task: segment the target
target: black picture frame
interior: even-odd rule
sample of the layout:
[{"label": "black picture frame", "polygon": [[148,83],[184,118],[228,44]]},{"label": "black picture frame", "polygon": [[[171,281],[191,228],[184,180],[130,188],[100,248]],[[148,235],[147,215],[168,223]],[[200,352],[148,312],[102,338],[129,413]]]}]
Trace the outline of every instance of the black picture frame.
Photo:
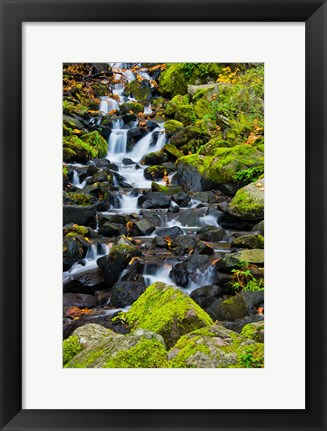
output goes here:
[{"label": "black picture frame", "polygon": [[[0,222],[1,232],[0,264],[1,286],[1,340],[0,424],[2,430],[137,430],[262,430],[326,430],[327,397],[326,348],[327,344],[326,263],[326,94],[326,59],[327,10],[326,1],[314,0],[121,0],[62,0],[1,0],[1,152],[0,156],[1,198]],[[180,22],[187,21],[256,22],[305,22],[306,32],[306,182],[306,227],[303,242],[306,252],[306,408],[302,410],[177,410],[149,410],[22,410],[22,247],[22,127],[17,106],[22,106],[22,22],[68,22],[72,21],[89,22],[122,21],[159,21]]]}]

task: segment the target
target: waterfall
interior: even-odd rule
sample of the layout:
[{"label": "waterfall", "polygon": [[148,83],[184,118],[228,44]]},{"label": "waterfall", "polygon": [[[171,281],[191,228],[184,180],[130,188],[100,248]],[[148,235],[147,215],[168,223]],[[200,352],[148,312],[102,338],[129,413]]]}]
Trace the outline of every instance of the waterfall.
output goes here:
[{"label": "waterfall", "polygon": [[73,172],[72,184],[77,187],[81,186],[80,185],[80,181],[78,173],[75,169]]},{"label": "waterfall", "polygon": [[130,194],[122,194],[120,197],[120,207],[122,210],[126,210],[133,211],[137,209],[137,202],[139,195],[133,196]]},{"label": "waterfall", "polygon": [[107,114],[109,112],[114,110],[119,111],[119,106],[116,100],[112,98],[105,96],[101,96],[100,98],[100,102],[99,111],[101,111],[105,114]]},{"label": "waterfall", "polygon": [[97,246],[93,244],[89,247],[88,246],[87,252],[85,258],[87,260],[95,260],[97,256]]},{"label": "waterfall", "polygon": [[[127,145],[127,135],[128,129],[112,129],[109,137],[108,150],[107,159],[118,160],[122,160],[126,153]],[[112,155],[119,155],[117,154],[121,155],[118,158]]]}]

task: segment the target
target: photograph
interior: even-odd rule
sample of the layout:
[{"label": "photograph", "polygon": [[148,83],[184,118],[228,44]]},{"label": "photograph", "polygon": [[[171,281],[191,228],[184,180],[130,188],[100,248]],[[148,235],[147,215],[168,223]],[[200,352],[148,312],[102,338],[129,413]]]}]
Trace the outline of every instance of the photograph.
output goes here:
[{"label": "photograph", "polygon": [[63,368],[264,368],[264,63],[104,63],[86,63],[63,63],[62,107],[63,155],[63,196]]}]

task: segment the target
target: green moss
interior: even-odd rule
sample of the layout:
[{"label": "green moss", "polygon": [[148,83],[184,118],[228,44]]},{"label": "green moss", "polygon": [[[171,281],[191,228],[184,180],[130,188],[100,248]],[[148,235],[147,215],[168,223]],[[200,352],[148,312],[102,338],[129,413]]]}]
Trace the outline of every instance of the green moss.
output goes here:
[{"label": "green moss", "polygon": [[173,156],[174,159],[177,159],[184,156],[184,153],[177,149],[175,145],[169,144],[165,144],[161,151],[161,152],[166,153],[167,153],[172,156]]},{"label": "green moss", "polygon": [[131,111],[136,114],[141,113],[143,113],[144,109],[144,107],[141,103],[133,102],[128,102],[120,105],[120,109],[122,113],[127,113]]},{"label": "green moss", "polygon": [[164,186],[154,182],[152,182],[151,186],[151,190],[155,192],[160,192],[166,195],[170,196],[176,193],[178,193],[182,191],[181,187],[174,185],[172,185]]},{"label": "green moss", "polygon": [[64,230],[64,234],[65,236],[69,234],[69,233],[73,233],[78,235],[82,235],[83,237],[87,236],[89,231],[88,227],[82,226],[75,224],[74,224],[68,228],[65,228]]},{"label": "green moss", "polygon": [[205,311],[200,308],[190,297],[179,290],[160,282],[158,282],[148,287],[145,291],[132,306],[132,307],[124,316],[125,321],[134,329],[139,328],[147,329],[162,335],[166,342],[167,346],[171,346],[174,341],[184,334],[203,326],[210,325],[212,321]]},{"label": "green moss", "polygon": [[82,117],[88,113],[88,107],[82,104],[75,101],[75,102],[64,99],[63,102],[63,108],[64,114],[68,115],[75,114]]},{"label": "green moss", "polygon": [[125,93],[129,95],[131,95],[138,101],[144,103],[151,98],[151,89],[143,84],[137,80],[133,80],[126,85],[125,89]]},{"label": "green moss", "polygon": [[184,72],[183,67],[183,63],[177,63],[168,65],[167,69],[161,73],[159,83],[159,88],[160,92],[166,96],[170,96],[171,97],[180,94],[182,95],[187,93],[187,79]]},{"label": "green moss", "polygon": [[238,355],[238,361],[235,368],[264,368],[264,345],[261,343],[254,343],[240,346],[236,351]]},{"label": "green moss", "polygon": [[177,120],[185,124],[189,124],[195,121],[196,117],[193,104],[190,104],[190,95],[177,95],[167,104],[165,112],[168,117],[172,117]]},{"label": "green moss", "polygon": [[174,132],[175,132],[180,129],[183,128],[183,123],[180,122],[176,120],[169,120],[164,123],[164,125],[165,131],[168,136],[172,136]]},{"label": "green moss", "polygon": [[93,132],[86,134],[81,137],[81,140],[87,144],[93,149],[95,150],[96,157],[102,158],[105,157],[108,151],[108,145],[105,139],[101,136],[99,132],[95,131],[94,130]]},{"label": "green moss", "polygon": [[263,320],[262,322],[257,322],[248,324],[244,326],[241,332],[241,336],[245,338],[253,340],[257,342],[263,342],[264,324]]},{"label": "green moss", "polygon": [[[180,351],[178,355],[174,359],[171,363],[172,368],[184,368],[189,358],[198,354],[209,355],[211,354],[209,347],[201,343],[201,337],[199,336],[187,341],[182,340],[183,336],[178,343],[178,348]],[[190,368],[195,368],[195,365],[190,365]]]},{"label": "green moss", "polygon": [[213,156],[218,148],[222,148],[231,147],[232,145],[221,137],[211,138],[204,146],[203,145],[199,151],[199,154],[207,156]]},{"label": "green moss", "polygon": [[131,245],[123,244],[119,244],[115,245],[111,248],[110,255],[120,254],[127,255],[135,255],[135,254],[137,251],[137,247]]},{"label": "green moss", "polygon": [[197,101],[194,108],[195,113],[198,118],[201,118],[210,113],[210,103],[205,99],[201,99]]},{"label": "green moss", "polygon": [[71,202],[73,204],[74,204],[82,206],[89,206],[91,205],[95,202],[95,198],[91,196],[81,193],[68,192],[65,194]]},{"label": "green moss", "polygon": [[142,339],[133,347],[127,350],[120,351],[103,366],[106,368],[169,368],[169,363],[167,359],[167,353],[163,346],[159,341],[146,339]]},{"label": "green moss", "polygon": [[71,359],[78,353],[82,350],[82,346],[80,344],[78,336],[74,335],[72,335],[67,339],[63,341],[63,365],[66,366]]},{"label": "green moss", "polygon": [[263,187],[259,187],[263,184],[264,179],[248,184],[248,185],[238,190],[232,200],[230,204],[230,211],[235,214],[244,216],[253,217],[263,217],[264,213],[264,194]]}]

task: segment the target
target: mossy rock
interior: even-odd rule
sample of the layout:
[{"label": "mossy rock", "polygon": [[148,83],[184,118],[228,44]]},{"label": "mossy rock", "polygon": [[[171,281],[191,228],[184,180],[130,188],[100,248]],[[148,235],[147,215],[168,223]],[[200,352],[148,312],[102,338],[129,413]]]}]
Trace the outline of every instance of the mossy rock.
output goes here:
[{"label": "mossy rock", "polygon": [[77,129],[82,130],[84,126],[83,125],[79,120],[75,118],[64,114],[63,117],[63,121],[64,125],[65,125],[72,129]]},{"label": "mossy rock", "polygon": [[95,131],[89,133],[82,136],[81,140],[97,151],[97,153],[96,157],[100,158],[104,158],[107,154],[108,150],[108,144],[105,139],[101,136],[99,132]]},{"label": "mossy rock", "polygon": [[264,342],[264,321],[258,321],[260,322],[256,322],[250,323],[244,326],[241,332],[241,336],[242,336],[249,339],[254,340],[257,342],[262,343]]},{"label": "mossy rock", "polygon": [[131,95],[139,102],[144,103],[150,100],[151,98],[151,89],[144,81],[140,82],[138,80],[134,80],[130,82],[126,85],[125,92],[127,95]]},{"label": "mossy rock", "polygon": [[161,153],[166,153],[174,160],[184,156],[184,153],[179,150],[175,145],[169,144],[165,144],[161,151],[163,152]]},{"label": "mossy rock", "polygon": [[238,248],[257,249],[263,249],[264,247],[264,238],[262,235],[258,234],[250,234],[246,235],[243,235],[234,239],[232,243],[232,247]]},{"label": "mossy rock", "polygon": [[131,102],[121,103],[120,108],[121,114],[131,113],[129,112],[131,111],[136,114],[141,113],[143,113],[144,109],[144,107],[141,103],[133,102]]},{"label": "mossy rock", "polygon": [[164,125],[165,131],[168,137],[170,137],[178,130],[184,127],[183,123],[179,122],[181,121],[173,120],[169,120],[164,123]]},{"label": "mossy rock", "polygon": [[159,89],[162,94],[169,97],[172,97],[179,94],[183,95],[187,93],[187,80],[184,71],[182,62],[168,65],[167,69],[161,73],[159,81]]},{"label": "mossy rock", "polygon": [[166,154],[161,150],[162,151],[152,152],[147,154],[142,158],[141,163],[147,165],[153,166],[154,165],[160,165],[163,163],[168,161],[169,159],[167,154]]},{"label": "mossy rock", "polygon": [[264,162],[262,153],[250,146],[245,144],[229,148],[219,148],[215,151],[214,156],[204,156],[197,154],[195,154],[183,157],[178,160],[178,164],[184,164],[192,166],[201,174],[202,180],[202,189],[204,190],[218,189],[227,194],[233,195],[239,189],[239,184],[235,177],[236,173],[240,171],[251,167],[258,166],[263,167]]},{"label": "mossy rock", "polygon": [[63,142],[63,157],[65,162],[70,162],[74,161],[79,163],[83,163],[85,164],[88,160],[96,158],[102,158],[106,156],[108,149],[108,145],[104,138],[96,131],[80,136],[72,135],[64,137]]},{"label": "mossy rock", "polygon": [[153,182],[152,182],[151,186],[151,190],[154,192],[160,192],[168,196],[171,196],[182,191],[180,187],[179,186],[168,184],[170,185],[166,186]]},{"label": "mossy rock", "polygon": [[68,224],[70,225],[66,225],[63,230],[63,235],[65,236],[69,234],[78,235],[80,235],[84,237],[88,237],[91,230],[89,227],[84,226],[80,226],[76,224]]},{"label": "mossy rock", "polygon": [[255,219],[264,217],[264,179],[261,179],[249,184],[242,188],[238,190],[231,202],[229,206],[228,211],[231,215],[240,217],[255,218]]},{"label": "mossy rock", "polygon": [[202,98],[198,100],[195,105],[194,108],[195,115],[199,118],[201,118],[210,113],[210,105],[209,101],[204,98]]},{"label": "mossy rock", "polygon": [[81,117],[85,117],[88,116],[88,110],[89,110],[88,106],[82,104],[75,101],[74,102],[69,100],[64,99],[63,102],[63,111],[65,115],[69,115],[70,116],[75,114]]},{"label": "mossy rock", "polygon": [[75,330],[72,336],[64,341],[64,364],[65,368],[165,368],[170,366],[167,360],[167,353],[164,342],[161,336],[152,332],[141,329],[132,334],[122,335],[116,333],[97,324],[87,324]]},{"label": "mossy rock", "polygon": [[144,170],[144,177],[149,180],[154,179],[152,180],[157,180],[162,179],[166,174],[167,176],[167,170],[165,166],[161,165],[152,165],[154,166],[150,166]]},{"label": "mossy rock", "polygon": [[218,148],[225,148],[233,146],[228,142],[221,137],[211,138],[204,146],[203,145],[199,151],[200,156],[201,155],[208,156],[213,156]]},{"label": "mossy rock", "polygon": [[194,331],[182,337],[169,352],[168,356],[171,367],[176,368],[262,368],[264,365],[264,356],[263,345],[252,340],[248,340],[240,335],[219,325],[212,325]]},{"label": "mossy rock", "polygon": [[179,130],[172,136],[170,140],[170,144],[174,145],[178,148],[182,148],[190,143],[190,141],[194,141],[198,142],[199,147],[206,144],[210,139],[210,135],[202,131],[199,127],[195,126],[189,126]]},{"label": "mossy rock", "polygon": [[218,269],[225,268],[223,269],[231,271],[232,269],[239,268],[243,263],[254,264],[259,266],[263,266],[264,262],[264,249],[246,249],[244,250],[233,253],[226,254],[224,258],[219,261],[216,265]]},{"label": "mossy rock", "polygon": [[170,347],[183,335],[194,330],[212,323],[210,316],[203,310],[186,294],[164,283],[158,282],[148,287],[145,291],[132,306],[132,308],[126,313],[121,315],[125,322],[129,324],[132,329],[143,328],[160,334],[164,339],[167,347]]},{"label": "mossy rock", "polygon": [[64,197],[63,201],[65,206],[66,205],[71,205],[88,206],[93,205],[97,200],[95,197],[88,195],[84,193],[76,192],[65,192],[63,196]]},{"label": "mossy rock", "polygon": [[172,117],[176,120],[185,124],[190,124],[194,122],[196,118],[195,112],[193,104],[190,104],[190,95],[177,95],[166,105],[165,113],[167,117]]}]

